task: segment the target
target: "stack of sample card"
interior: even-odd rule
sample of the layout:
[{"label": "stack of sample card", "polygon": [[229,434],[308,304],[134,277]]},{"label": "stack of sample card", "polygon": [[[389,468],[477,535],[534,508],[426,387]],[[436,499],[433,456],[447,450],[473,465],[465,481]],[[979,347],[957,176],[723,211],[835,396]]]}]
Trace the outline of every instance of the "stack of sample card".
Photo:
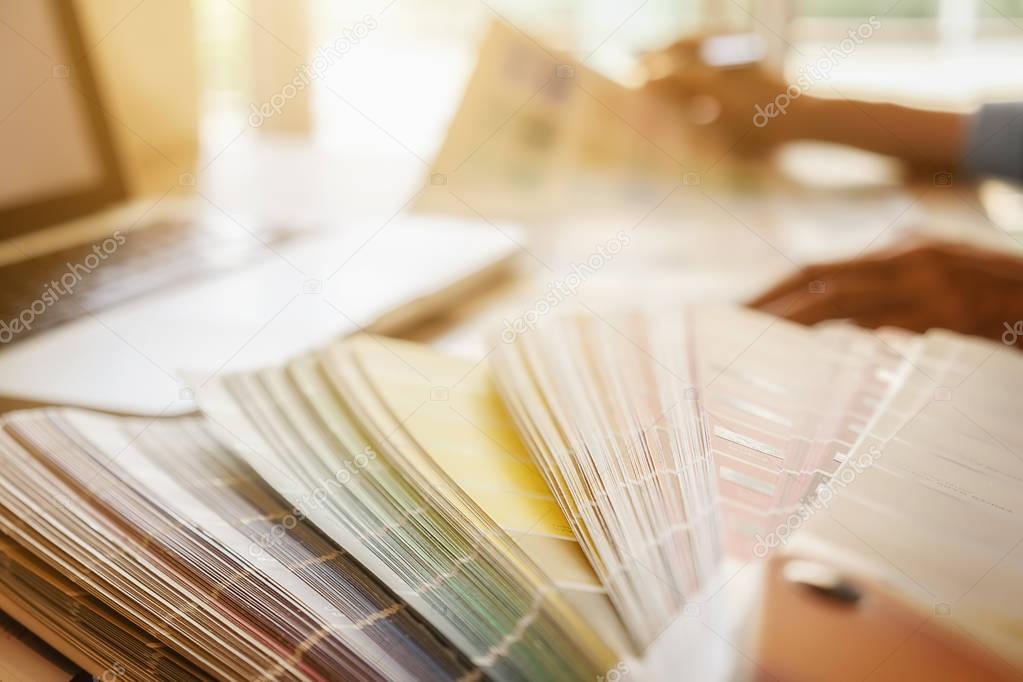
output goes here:
[{"label": "stack of sample card", "polygon": [[410,344],[367,337],[334,346],[315,356],[301,358],[284,367],[229,377],[200,391],[199,404],[220,433],[261,476],[320,529],[373,570],[374,575],[453,642],[487,677],[512,680],[578,678],[596,675],[613,667],[619,658],[609,645],[617,635],[618,621],[560,511],[508,421],[484,365],[449,358]]},{"label": "stack of sample card", "polygon": [[738,308],[706,307],[695,313],[697,330],[694,352],[700,367],[710,452],[715,465],[726,553],[739,558],[762,558],[797,528],[791,520],[831,480],[885,396],[901,382],[908,367],[905,357],[916,338],[896,331],[870,332],[839,323],[809,329]]},{"label": "stack of sample card", "polygon": [[1023,379],[1023,357],[1013,347],[933,330],[922,337],[906,361],[905,378],[875,413],[834,478],[837,484],[827,505],[821,505],[785,548],[790,554],[822,560],[875,580],[918,607],[925,618],[944,625],[970,643],[977,643],[1019,671],[1023,665],[1023,598],[1018,587],[1023,581],[1023,431],[1018,393]]},{"label": "stack of sample card", "polygon": [[707,583],[725,555],[744,559],[760,552],[775,525],[792,513],[837,469],[878,399],[890,388],[900,357],[882,338],[844,326],[810,330],[747,311],[728,308],[697,308],[658,316],[636,314],[610,319],[566,316],[522,335],[496,355],[495,365],[507,403],[542,472],[564,508],[583,547],[639,648],[647,646]]},{"label": "stack of sample card", "polygon": [[688,603],[705,592],[725,559],[756,560],[778,548],[845,561],[856,570],[912,575],[919,598],[940,598],[972,635],[999,651],[1017,650],[1023,608],[1000,592],[1020,577],[1021,436],[1011,391],[1023,380],[1023,359],[1012,348],[946,334],[875,333],[840,324],[809,329],[739,308],[698,307],[664,313],[555,317],[501,344],[484,360],[455,358],[417,344],[367,336],[345,340],[277,367],[216,378],[196,387],[201,414],[183,419],[139,419],[57,408],[14,412],[0,419],[0,607],[95,675],[111,672],[131,679],[328,680],[586,680],[644,676],[642,655]]},{"label": "stack of sample card", "polygon": [[[540,333],[523,335],[495,361],[507,402],[550,487],[559,500],[578,538],[638,645],[648,644],[711,575],[721,557],[716,488],[691,355],[684,351],[693,330],[683,316],[653,320],[639,315],[613,321],[614,328],[593,317],[567,317]],[[632,343],[631,337],[653,345],[650,353]]]},{"label": "stack of sample card", "polygon": [[301,517],[269,486],[211,436],[205,420],[184,419],[161,421],[126,419],[74,410],[45,410],[8,416],[0,442],[5,462],[2,484],[3,564],[0,574],[5,600],[59,639],[53,643],[95,674],[120,670],[132,679],[414,679],[478,675],[472,663],[357,562]]}]

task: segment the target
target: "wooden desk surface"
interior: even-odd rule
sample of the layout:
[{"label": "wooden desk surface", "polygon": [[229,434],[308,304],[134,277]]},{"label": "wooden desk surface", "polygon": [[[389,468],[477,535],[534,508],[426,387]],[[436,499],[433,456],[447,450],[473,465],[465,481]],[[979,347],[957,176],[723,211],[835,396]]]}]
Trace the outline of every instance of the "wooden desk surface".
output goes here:
[{"label": "wooden desk surface", "polygon": [[689,302],[745,300],[794,269],[813,262],[850,258],[916,235],[967,241],[1001,249],[1016,248],[1016,242],[988,221],[974,186],[950,188],[918,185],[823,191],[788,190],[774,195],[734,196],[716,189],[678,191],[651,210],[650,202],[620,207],[617,214],[572,215],[526,226],[519,263],[510,279],[402,336],[472,355],[488,351],[503,322],[535,307],[546,292],[569,283],[578,267],[623,232],[630,240],[617,256],[609,258],[553,307],[566,309],[573,305],[601,314],[626,307],[676,305]]}]

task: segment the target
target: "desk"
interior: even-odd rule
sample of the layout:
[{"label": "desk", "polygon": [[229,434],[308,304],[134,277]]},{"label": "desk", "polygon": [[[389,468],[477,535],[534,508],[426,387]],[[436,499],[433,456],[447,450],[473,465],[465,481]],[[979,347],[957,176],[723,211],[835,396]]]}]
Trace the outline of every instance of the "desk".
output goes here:
[{"label": "desk", "polygon": [[1015,248],[1016,241],[990,223],[977,197],[976,188],[914,185],[867,189],[830,189],[820,193],[795,187],[775,195],[732,196],[719,190],[682,188],[658,205],[659,198],[621,207],[616,214],[570,215],[528,226],[516,274],[499,286],[406,334],[410,339],[437,344],[463,354],[482,354],[493,348],[486,338],[501,329],[503,319],[512,318],[531,308],[549,287],[560,282],[620,231],[629,235],[630,244],[586,280],[556,307],[567,309],[572,303],[602,315],[622,307],[679,305],[687,302],[744,301],[793,269],[809,263],[852,257],[914,235],[961,240],[1001,249]]}]

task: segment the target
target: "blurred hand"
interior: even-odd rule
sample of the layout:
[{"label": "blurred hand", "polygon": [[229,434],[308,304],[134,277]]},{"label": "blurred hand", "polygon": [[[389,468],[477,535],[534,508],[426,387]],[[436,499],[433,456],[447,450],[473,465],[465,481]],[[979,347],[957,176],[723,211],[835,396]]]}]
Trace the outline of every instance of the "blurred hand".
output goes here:
[{"label": "blurred hand", "polygon": [[804,324],[811,324],[830,319],[849,319],[865,327],[893,326],[919,332],[935,327],[996,339],[1012,344],[1021,340],[1018,332],[1023,330],[1023,257],[954,243],[933,242],[914,246],[904,246],[880,253],[847,261],[805,267],[756,298],[749,305]]},{"label": "blurred hand", "polygon": [[[707,65],[700,57],[702,38],[688,38],[644,58],[645,90],[655,93],[678,106],[692,123],[704,125],[738,153],[755,154],[764,152],[792,138],[807,114],[805,110],[809,101],[800,97],[792,98],[785,93],[789,85],[761,66],[756,64],[725,68]],[[785,107],[783,113],[778,105]]]},{"label": "blurred hand", "polygon": [[700,56],[703,39],[690,37],[644,59],[645,89],[678,106],[691,123],[702,124],[730,150],[740,154],[757,155],[792,140],[813,140],[852,146],[904,160],[909,169],[926,177],[958,169],[963,157],[969,116],[960,113],[923,110],[885,102],[870,102],[810,96],[801,86],[811,87],[815,84],[801,77],[798,85],[788,83],[757,64],[725,68],[711,67]]}]

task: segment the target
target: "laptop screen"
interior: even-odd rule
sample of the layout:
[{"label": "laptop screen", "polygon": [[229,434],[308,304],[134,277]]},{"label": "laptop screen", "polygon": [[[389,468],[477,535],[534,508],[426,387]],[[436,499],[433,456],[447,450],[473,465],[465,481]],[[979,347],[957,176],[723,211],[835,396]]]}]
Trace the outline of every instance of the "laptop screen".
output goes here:
[{"label": "laptop screen", "polygon": [[86,58],[88,54],[71,3],[61,0],[20,0],[0,4],[0,62],[6,66],[0,70],[0,196],[0,238],[28,231],[93,211],[123,195],[110,136],[103,115],[99,94]]}]

